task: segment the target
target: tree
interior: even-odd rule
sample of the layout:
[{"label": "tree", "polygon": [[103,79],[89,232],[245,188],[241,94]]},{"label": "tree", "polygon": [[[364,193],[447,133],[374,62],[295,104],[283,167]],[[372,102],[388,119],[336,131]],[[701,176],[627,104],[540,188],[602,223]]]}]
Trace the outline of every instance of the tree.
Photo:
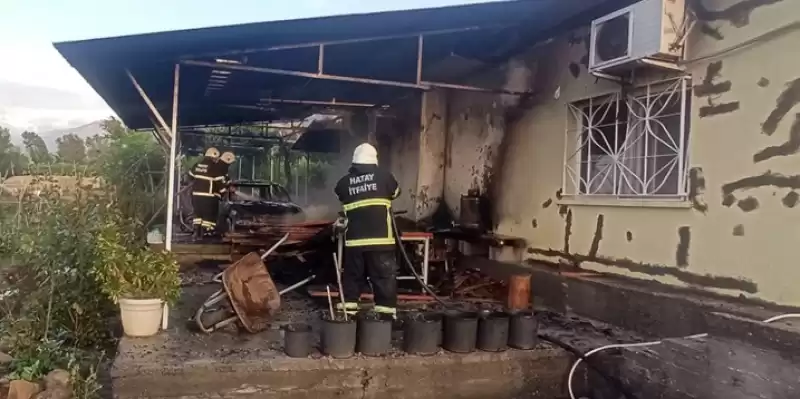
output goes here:
[{"label": "tree", "polygon": [[57,139],[57,152],[59,157],[62,162],[77,163],[83,163],[86,159],[86,147],[83,139],[73,133],[69,133]]},{"label": "tree", "polygon": [[28,164],[28,159],[19,148],[15,146],[11,143],[9,130],[0,127],[0,178],[22,174]]},{"label": "tree", "polygon": [[164,152],[154,138],[151,132],[141,132],[131,131],[126,128],[117,119],[111,118],[103,122],[103,128],[108,133],[105,137],[107,147],[96,164],[97,171],[104,181],[113,187],[121,211],[127,216],[143,221],[148,220],[158,211],[165,202],[163,183],[164,170],[167,163]]},{"label": "tree", "polygon": [[22,135],[24,146],[32,163],[38,164],[52,163],[52,158],[44,141],[37,133],[29,131],[24,131]]},{"label": "tree", "polygon": [[88,137],[85,141],[86,153],[87,159],[91,162],[95,162],[99,160],[103,154],[109,150],[109,141],[108,137],[100,135],[95,135],[91,137]]},{"label": "tree", "polygon": [[117,119],[112,116],[106,120],[102,121],[102,128],[106,131],[106,135],[109,139],[114,140],[122,138],[130,133],[127,128],[123,125],[121,121]]}]

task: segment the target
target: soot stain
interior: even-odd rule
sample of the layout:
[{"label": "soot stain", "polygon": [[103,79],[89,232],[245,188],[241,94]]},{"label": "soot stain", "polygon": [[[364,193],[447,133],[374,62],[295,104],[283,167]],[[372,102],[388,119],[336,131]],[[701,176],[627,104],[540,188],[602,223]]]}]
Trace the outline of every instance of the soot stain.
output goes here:
[{"label": "soot stain", "polygon": [[797,206],[799,199],[800,201],[800,196],[796,191],[792,191],[787,194],[787,195],[783,197],[782,202],[783,205],[788,208],[793,208]]},{"label": "soot stain", "polygon": [[764,173],[760,175],[745,177],[735,181],[726,184],[722,186],[722,190],[723,196],[732,195],[735,191],[752,189],[764,187],[787,188],[795,190],[800,189],[800,175],[785,175],[768,170]]},{"label": "soot stain", "polygon": [[709,105],[707,106],[700,107],[699,112],[699,117],[702,118],[720,115],[729,113],[734,112],[740,109],[740,102],[736,101],[732,102],[717,104],[713,104],[709,98]]},{"label": "soot stain", "polygon": [[766,119],[762,124],[762,133],[769,135],[774,134],[780,123],[797,104],[800,104],[800,77],[788,83],[785,88],[776,101],[775,107],[770,113]]},{"label": "soot stain", "polygon": [[765,77],[761,77],[757,83],[758,86],[764,88],[768,87],[770,84],[770,80]]},{"label": "soot stain", "polygon": [[574,62],[570,62],[569,67],[568,66],[571,75],[575,78],[577,79],[580,75],[581,71],[581,69],[580,65]]},{"label": "soot stain", "polygon": [[671,276],[686,283],[701,286],[740,291],[753,294],[758,292],[758,285],[754,282],[749,280],[727,276],[721,276],[706,274],[697,274],[672,266],[640,262],[625,258],[615,258],[599,256],[591,257],[584,255],[566,253],[552,249],[529,248],[528,253],[554,257],[558,256],[573,262],[592,262],[609,267],[616,267],[632,272],[645,274],[651,276]]},{"label": "soot stain", "polygon": [[556,198],[559,200],[561,200],[563,197],[563,189],[558,189],[555,193]]},{"label": "soot stain", "polygon": [[592,257],[596,257],[598,253],[599,249],[600,243],[603,237],[604,219],[604,215],[600,213],[597,217],[596,226],[588,256]]},{"label": "soot stain", "polygon": [[553,200],[552,199],[548,199],[542,204],[542,208],[547,208],[551,206],[553,202]]},{"label": "soot stain", "polygon": [[631,231],[627,231],[626,234],[626,239],[629,243],[630,242],[633,240],[633,233]]},{"label": "soot stain", "polygon": [[678,267],[688,267],[689,252],[691,239],[691,231],[689,226],[683,226],[678,229],[679,241],[676,250],[676,263]]},{"label": "soot stain", "polygon": [[741,107],[738,101],[734,102],[718,103],[715,101],[724,94],[730,91],[732,87],[732,83],[730,80],[722,81],[717,80],[722,77],[722,71],[723,65],[722,61],[717,61],[708,64],[706,68],[706,75],[700,84],[694,86],[693,90],[696,97],[705,97],[707,101],[707,106],[700,107],[699,114],[701,118],[728,113],[736,111]]},{"label": "soot stain", "polygon": [[700,29],[702,33],[714,39],[720,41],[725,39],[724,35],[720,31],[718,27],[715,27],[705,22],[700,22]]},{"label": "soot stain", "polygon": [[533,228],[538,228],[538,220],[534,218],[533,220],[532,218],[531,224]]},{"label": "soot stain", "polygon": [[566,205],[560,205],[558,209],[559,213],[559,215],[563,217],[567,215],[568,213],[568,206]]},{"label": "soot stain", "polygon": [[734,226],[732,234],[733,234],[733,236],[741,237],[745,235],[745,230],[743,225],[741,224],[737,224],[739,225]]},{"label": "soot stain", "polygon": [[742,211],[747,212],[751,212],[759,208],[759,201],[754,197],[750,196],[746,198],[739,201],[737,205]]},{"label": "soot stain", "polygon": [[767,147],[755,154],[754,153],[753,159],[755,163],[761,162],[775,157],[786,156],[796,154],[800,149],[800,113],[795,115],[795,120],[792,125],[789,132],[789,137],[785,143],[779,145]]},{"label": "soot stain", "polygon": [[564,233],[564,253],[570,254],[570,238],[572,234],[572,230],[573,216],[572,210],[568,210],[566,215],[566,219]]},{"label": "soot stain", "polygon": [[732,194],[728,194],[723,197],[722,205],[728,207],[732,206],[735,202],[736,204],[737,198]]},{"label": "soot stain", "polygon": [[703,199],[702,196],[705,192],[706,188],[706,181],[701,167],[694,167],[690,169],[690,180],[689,195],[693,208],[703,213],[707,213],[708,209],[708,206]]},{"label": "soot stain", "polygon": [[739,28],[746,26],[750,23],[750,16],[755,10],[761,7],[779,3],[784,0],[742,0],[738,2],[720,10],[711,10],[705,6],[701,0],[690,0],[688,4],[692,9],[700,21],[729,21],[734,27]]},{"label": "soot stain", "polygon": [[706,69],[706,75],[701,83],[694,86],[693,90],[696,97],[705,97],[713,95],[717,95],[725,93],[731,90],[732,86],[732,82],[729,80],[715,83],[716,80],[721,77],[721,73],[723,65],[722,61],[717,61],[709,64]]}]

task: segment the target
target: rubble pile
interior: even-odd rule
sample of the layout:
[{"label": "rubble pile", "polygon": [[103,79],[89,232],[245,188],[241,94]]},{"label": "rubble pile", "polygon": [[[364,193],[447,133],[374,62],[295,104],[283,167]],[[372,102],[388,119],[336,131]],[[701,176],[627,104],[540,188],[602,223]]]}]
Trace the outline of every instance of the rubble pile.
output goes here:
[{"label": "rubble pile", "polygon": [[504,300],[507,292],[507,282],[494,279],[477,269],[469,269],[456,271],[453,280],[452,297],[460,299],[479,299]]}]

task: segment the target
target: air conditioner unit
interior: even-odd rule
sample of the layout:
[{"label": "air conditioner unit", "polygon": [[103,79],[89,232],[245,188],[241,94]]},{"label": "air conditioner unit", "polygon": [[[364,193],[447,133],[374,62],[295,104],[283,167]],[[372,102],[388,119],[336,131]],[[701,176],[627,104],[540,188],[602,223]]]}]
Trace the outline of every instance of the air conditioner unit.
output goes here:
[{"label": "air conditioner unit", "polygon": [[593,21],[591,28],[591,37],[589,71],[596,74],[615,74],[628,71],[644,64],[678,70],[677,62],[683,57],[683,38],[686,30],[684,18],[685,14],[685,0],[644,0]]}]

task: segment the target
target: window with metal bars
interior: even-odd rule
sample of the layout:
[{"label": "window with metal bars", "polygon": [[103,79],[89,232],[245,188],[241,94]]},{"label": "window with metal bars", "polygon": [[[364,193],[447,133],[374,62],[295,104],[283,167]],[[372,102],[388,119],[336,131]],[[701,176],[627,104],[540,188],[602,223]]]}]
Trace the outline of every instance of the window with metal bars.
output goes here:
[{"label": "window with metal bars", "polygon": [[569,113],[563,183],[565,194],[582,196],[678,198],[686,196],[687,186],[688,153],[687,149],[690,126],[690,86],[688,78],[681,78],[639,87],[624,93],[617,93],[574,103],[568,105]]}]

